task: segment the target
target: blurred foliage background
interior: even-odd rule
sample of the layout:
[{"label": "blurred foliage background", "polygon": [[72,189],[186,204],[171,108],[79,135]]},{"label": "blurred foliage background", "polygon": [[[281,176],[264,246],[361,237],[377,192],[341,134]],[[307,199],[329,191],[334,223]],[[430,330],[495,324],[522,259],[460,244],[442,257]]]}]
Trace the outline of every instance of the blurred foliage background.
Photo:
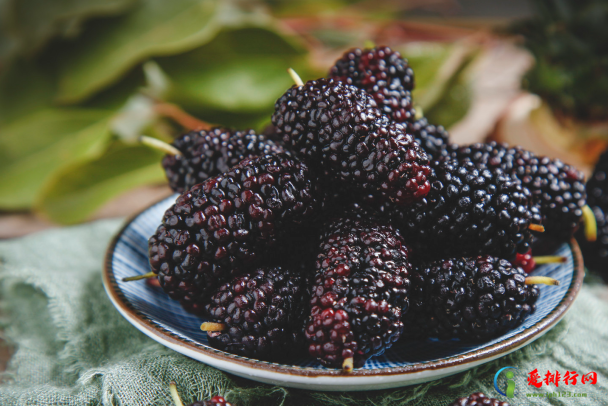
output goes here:
[{"label": "blurred foliage background", "polygon": [[547,101],[558,114],[584,120],[608,120],[608,27],[608,2],[601,0],[580,0],[558,1],[532,0],[535,13],[532,17],[513,24],[510,31],[523,36],[526,46],[534,55],[535,63],[524,79],[524,86]]},{"label": "blurred foliage background", "polygon": [[[275,0],[0,0],[0,212],[31,212],[57,223],[68,224],[89,220],[107,202],[135,187],[166,183],[160,165],[161,154],[137,143],[137,136],[144,134],[168,141],[185,131],[187,114],[209,123],[238,128],[250,127],[262,131],[269,123],[274,102],[292,83],[286,69],[293,66],[304,80],[323,77],[334,60],[350,47],[363,46],[370,41],[395,47],[407,58],[415,71],[416,87],[413,96],[419,110],[432,122],[450,128],[468,115],[474,95],[474,67],[487,51],[489,43],[496,40],[493,27],[478,23],[473,30],[464,20],[454,26],[420,22],[430,14],[465,8],[485,7],[483,2],[446,0],[423,1]],[[530,89],[536,91],[534,83],[551,81],[540,94],[553,99],[556,95],[578,99],[578,95],[565,95],[558,80],[569,74],[552,66],[584,39],[547,36],[544,28],[562,18],[560,4],[579,4],[574,1],[536,1],[538,8],[549,2],[551,11],[509,30],[528,37],[527,44],[540,62],[527,78]],[[606,7],[566,9],[566,16],[580,16],[567,21],[566,33],[600,11],[606,23]],[[596,47],[579,52],[605,51],[607,27],[594,22],[602,37],[590,29],[588,35],[597,36]],[[587,92],[591,104],[601,110],[605,92]],[[567,44],[548,55],[546,42]],[[514,9],[530,14],[521,0]],[[604,69],[606,58],[589,69]],[[563,106],[571,102],[551,101],[552,106]],[[595,107],[586,110],[597,116]]]}]

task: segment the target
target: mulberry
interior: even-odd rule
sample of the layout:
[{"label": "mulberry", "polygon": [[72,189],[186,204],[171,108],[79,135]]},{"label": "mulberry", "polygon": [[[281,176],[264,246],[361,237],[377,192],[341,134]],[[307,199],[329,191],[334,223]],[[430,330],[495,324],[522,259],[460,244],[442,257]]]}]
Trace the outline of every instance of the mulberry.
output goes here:
[{"label": "mulberry", "polygon": [[410,125],[411,132],[416,140],[421,146],[427,154],[431,160],[437,159],[442,156],[447,154],[446,148],[447,148],[449,141],[449,133],[441,126],[436,126],[428,123],[427,118],[421,118]]},{"label": "mulberry", "polygon": [[510,404],[506,402],[493,398],[489,398],[481,392],[477,393],[473,393],[467,397],[458,398],[448,406],[510,406]]},{"label": "mulberry", "polygon": [[578,227],[583,214],[583,207],[586,203],[586,194],[584,180],[584,176],[581,172],[559,160],[546,157],[539,157],[534,154],[519,147],[510,147],[506,144],[492,142],[485,144],[480,143],[458,148],[453,151],[453,155],[460,161],[469,161],[490,169],[499,168],[504,172],[515,176],[521,180],[523,186],[529,189],[540,207],[542,218],[542,222],[546,230],[546,236],[562,241],[569,240]]},{"label": "mulberry", "polygon": [[408,338],[433,337],[444,339],[458,338],[469,341],[478,341],[496,337],[521,324],[525,317],[535,311],[535,303],[539,296],[538,286],[526,284],[526,273],[520,268],[513,267],[509,261],[486,255],[474,258],[457,258],[434,261],[413,273],[411,277],[412,285],[411,304],[410,311],[402,318]]},{"label": "mulberry", "polygon": [[407,249],[397,230],[387,225],[379,225],[369,220],[359,220],[343,218],[334,220],[324,230],[317,259],[317,271],[312,284],[311,315],[306,326],[305,335],[309,345],[309,353],[327,366],[342,367],[346,370],[363,365],[371,356],[380,354],[399,338],[403,328],[401,316],[408,306],[409,273],[411,269]]},{"label": "mulberry", "polygon": [[605,212],[600,206],[595,206],[591,208],[597,225],[597,239],[594,241],[589,241],[580,230],[576,234],[584,259],[585,266],[591,270],[599,273],[606,280],[608,280],[608,220]]},{"label": "mulberry", "polygon": [[189,405],[190,406],[232,406],[232,403],[227,402],[222,396],[215,396],[210,399],[205,401],[197,401]]},{"label": "mulberry", "polygon": [[364,92],[352,86],[331,80],[308,81],[304,86],[294,86],[277,101],[272,119],[277,132],[283,134],[285,143],[309,162],[320,165],[332,181],[343,183],[345,187],[364,193],[372,193],[384,199],[389,199],[399,204],[408,204],[425,196],[430,187],[427,177],[430,172],[428,157],[411,134],[407,133],[407,125],[392,123],[376,108],[374,100]]},{"label": "mulberry", "polygon": [[532,197],[527,189],[522,187],[519,180],[504,173],[499,169],[493,171],[479,168],[469,162],[459,163],[448,158],[434,164],[434,175],[429,194],[422,200],[406,207],[396,208],[388,204],[379,204],[379,210],[384,211],[392,220],[411,244],[416,253],[424,257],[490,254],[508,258],[518,253],[525,253],[530,247],[532,235],[529,229],[531,224],[540,224],[539,208],[532,203]]},{"label": "mulberry", "polygon": [[[224,397],[218,395],[213,397],[209,400],[203,401],[196,401],[188,406],[232,406],[232,404],[226,401]],[[175,382],[170,382],[170,390],[171,396],[173,400],[174,406],[178,406],[183,405],[183,403],[177,391]]]},{"label": "mulberry", "polygon": [[162,163],[171,188],[177,192],[182,193],[197,184],[226,172],[245,158],[253,158],[268,154],[284,152],[284,149],[263,135],[256,134],[253,130],[241,131],[234,131],[222,128],[214,128],[208,131],[193,131],[183,135],[172,143],[183,155],[167,155],[163,158]]},{"label": "mulberry", "polygon": [[411,92],[414,87],[414,72],[405,59],[397,52],[388,47],[384,46],[371,49],[353,49],[345,53],[335,64],[331,69],[329,74],[330,78],[347,83],[365,91],[372,96],[381,110],[394,121],[399,122],[414,121],[415,113],[412,104]]},{"label": "mulberry", "polygon": [[306,278],[301,273],[278,267],[262,267],[247,275],[237,277],[230,282],[220,286],[204,309],[212,322],[221,323],[223,331],[213,331],[213,326],[208,329],[208,336],[210,345],[221,350],[249,357],[266,360],[283,360],[298,354],[297,348],[305,348],[303,332],[309,298],[307,294]]},{"label": "mulberry", "polygon": [[285,154],[276,154],[243,161],[226,173],[196,185],[178,197],[175,204],[166,211],[161,224],[149,241],[149,258],[152,271],[158,275],[160,284],[166,293],[180,301],[186,310],[199,313],[217,286],[228,281],[233,277],[249,271],[265,256],[279,253],[283,240],[298,234],[298,227],[315,219],[322,203],[315,178],[306,165]]}]

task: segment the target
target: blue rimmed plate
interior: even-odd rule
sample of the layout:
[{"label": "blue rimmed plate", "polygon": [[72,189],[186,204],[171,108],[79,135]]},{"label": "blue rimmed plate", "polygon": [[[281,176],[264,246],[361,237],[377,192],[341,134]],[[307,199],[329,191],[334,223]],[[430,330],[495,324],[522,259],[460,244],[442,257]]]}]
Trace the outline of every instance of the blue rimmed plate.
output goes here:
[{"label": "blue rimmed plate", "polygon": [[121,314],[138,329],[156,341],[180,353],[230,373],[257,381],[292,387],[319,390],[365,390],[389,388],[421,383],[458,373],[506,355],[534,341],[550,330],[565,314],[579,292],[584,275],[582,257],[575,241],[560,247],[555,254],[566,256],[566,263],[540,266],[533,274],[555,277],[562,283],[558,286],[541,286],[536,312],[529,316],[521,326],[498,338],[481,344],[464,343],[457,340],[402,341],[397,343],[382,355],[371,359],[361,368],[347,375],[340,370],[325,368],[313,359],[304,358],[293,364],[272,363],[239,356],[214,349],[207,344],[207,335],[198,328],[203,320],[186,312],[158,288],[153,287],[143,282],[123,282],[122,278],[150,272],[147,255],[147,241],[160,223],[165,210],[173,204],[176,196],[172,196],[153,205],[130,220],[112,241],[107,252],[103,276],[105,288],[112,302]]}]

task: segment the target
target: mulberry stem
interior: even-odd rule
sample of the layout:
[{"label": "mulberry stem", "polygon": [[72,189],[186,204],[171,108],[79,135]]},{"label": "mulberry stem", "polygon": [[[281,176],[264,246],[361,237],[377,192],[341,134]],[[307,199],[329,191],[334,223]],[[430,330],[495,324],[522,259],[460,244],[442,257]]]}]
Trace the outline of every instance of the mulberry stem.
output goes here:
[{"label": "mulberry stem", "polygon": [[203,331],[222,331],[226,330],[226,324],[222,323],[209,322],[205,322],[201,324],[200,329]]},{"label": "mulberry stem", "polygon": [[302,80],[296,72],[291,68],[290,68],[287,70],[290,75],[295,83],[298,87],[303,86],[304,84]]},{"label": "mulberry stem", "polygon": [[349,357],[345,359],[344,360],[342,366],[343,371],[347,373],[349,373],[353,371],[353,364],[354,360],[353,357]]},{"label": "mulberry stem", "polygon": [[530,224],[528,227],[530,230],[540,232],[544,232],[545,230],[544,226],[536,224]]},{"label": "mulberry stem", "polygon": [[156,104],[154,108],[157,113],[170,118],[185,128],[191,130],[207,130],[212,127],[210,124],[196,118],[187,113],[180,108],[176,105],[168,103],[160,103]]},{"label": "mulberry stem", "polygon": [[582,210],[583,212],[583,217],[585,232],[585,236],[586,240],[591,242],[596,241],[597,237],[597,224],[595,216],[591,208],[587,205],[585,205]]},{"label": "mulberry stem", "polygon": [[564,256],[536,256],[532,258],[536,264],[541,264],[560,263],[565,263],[568,259]]},{"label": "mulberry stem", "polygon": [[531,276],[525,278],[525,284],[529,285],[534,284],[556,285],[559,285],[560,283],[559,281],[553,278],[544,276]]},{"label": "mulberry stem", "polygon": [[136,281],[138,280],[151,278],[157,276],[154,272],[149,272],[145,274],[128,277],[123,278],[122,281],[125,282]]},{"label": "mulberry stem", "polygon": [[143,144],[150,147],[161,151],[166,153],[170,155],[181,156],[183,155],[181,151],[169,144],[158,139],[141,135],[138,140]]},{"label": "mulberry stem", "polygon": [[176,406],[184,406],[184,405],[177,391],[176,385],[175,382],[171,382],[169,386],[171,396],[175,405]]}]

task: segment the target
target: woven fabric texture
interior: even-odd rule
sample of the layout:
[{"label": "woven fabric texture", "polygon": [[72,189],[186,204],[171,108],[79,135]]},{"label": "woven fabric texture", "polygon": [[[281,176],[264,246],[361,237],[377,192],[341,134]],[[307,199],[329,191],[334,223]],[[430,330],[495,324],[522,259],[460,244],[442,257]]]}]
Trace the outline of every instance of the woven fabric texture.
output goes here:
[{"label": "woven fabric texture", "polygon": [[[167,349],[143,335],[119,315],[106,296],[101,280],[102,261],[110,238],[119,230],[122,220],[105,220],[85,225],[49,231],[19,239],[0,242],[0,299],[3,337],[15,351],[0,384],[0,405],[172,405],[168,388],[169,382],[175,381],[185,404],[221,393],[237,406],[258,405],[382,405],[447,405],[456,398],[478,391],[500,398],[493,386],[494,374],[504,366],[516,366],[516,397],[509,402],[513,405],[608,405],[608,302],[597,297],[601,289],[592,285],[585,286],[564,320],[542,338],[515,353],[458,375],[425,384],[390,390],[342,393],[317,392],[264,385],[229,375]],[[536,368],[543,379],[547,371],[556,372],[576,371],[579,375],[577,385],[553,384],[537,389],[528,385],[528,376]],[[550,393],[564,391],[579,394],[585,393],[587,397],[526,398],[526,393]],[[597,372],[597,384],[580,383],[580,374]]]}]

